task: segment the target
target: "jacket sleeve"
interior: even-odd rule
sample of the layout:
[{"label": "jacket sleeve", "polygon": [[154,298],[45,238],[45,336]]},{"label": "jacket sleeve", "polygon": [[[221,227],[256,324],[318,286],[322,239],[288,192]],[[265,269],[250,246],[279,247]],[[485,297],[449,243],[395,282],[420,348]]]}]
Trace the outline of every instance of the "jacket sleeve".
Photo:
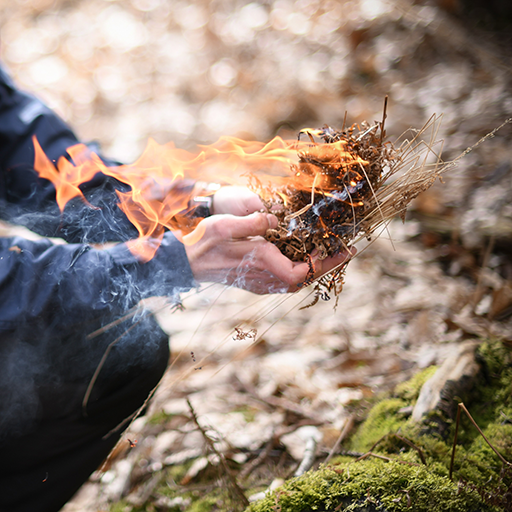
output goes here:
[{"label": "jacket sleeve", "polygon": [[[72,200],[61,214],[55,200],[55,190],[53,184],[39,177],[33,167],[34,151],[32,136],[36,136],[42,148],[52,161],[62,156],[68,157],[65,149],[78,143],[76,136],[62,120],[39,100],[32,95],[19,91],[5,71],[0,66],[0,218],[16,224],[23,225],[44,236],[59,237],[71,242],[101,243],[108,241],[124,241],[137,236],[137,231],[117,206],[118,200],[115,190],[128,191],[128,186],[99,173],[90,181],[83,185],[82,190],[88,201],[97,208],[89,208],[79,197]],[[107,165],[116,163],[103,159]]]},{"label": "jacket sleeve", "polygon": [[172,233],[167,232],[153,260],[143,264],[136,261],[124,243],[108,249],[98,250],[84,244],[54,244],[48,240],[31,241],[21,238],[0,238],[0,332],[16,331],[22,326],[56,327],[61,331],[86,324],[92,319],[111,318],[124,313],[142,299],[153,296],[171,296],[195,286],[183,245],[176,240]]},{"label": "jacket sleeve", "polygon": [[0,67],[0,218],[25,226],[44,236],[64,238],[69,243],[55,245],[48,240],[30,241],[19,238],[0,238],[0,329],[12,329],[23,324],[46,326],[56,321],[72,325],[85,321],[86,316],[99,318],[105,315],[121,314],[144,298],[157,295],[171,296],[195,285],[183,245],[169,232],[165,233],[162,243],[153,259],[144,264],[137,261],[123,242],[106,250],[94,249],[87,244],[111,241],[121,242],[138,237],[138,233],[119,208],[116,190],[128,191],[129,187],[100,173],[82,187],[86,199],[97,208],[91,208],[80,199],[72,200],[61,214],[55,200],[55,190],[52,183],[39,177],[33,168],[34,154],[32,135],[36,136],[44,151],[51,160],[57,160],[61,155],[67,156],[66,149],[79,141],[66,124],[35,97],[17,90],[5,71]]}]

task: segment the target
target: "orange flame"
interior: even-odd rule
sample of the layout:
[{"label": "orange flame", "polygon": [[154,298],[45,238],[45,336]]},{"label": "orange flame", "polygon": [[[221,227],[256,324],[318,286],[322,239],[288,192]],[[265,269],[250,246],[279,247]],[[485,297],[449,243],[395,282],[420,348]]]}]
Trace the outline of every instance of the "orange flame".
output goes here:
[{"label": "orange flame", "polygon": [[[41,177],[50,180],[56,188],[56,200],[61,211],[72,198],[79,197],[86,201],[78,186],[90,180],[99,172],[112,177],[130,186],[131,190],[125,193],[117,192],[119,200],[118,205],[138,231],[139,238],[128,243],[129,250],[143,262],[150,260],[158,248],[166,229],[181,230],[185,234],[196,227],[200,219],[186,223],[180,223],[180,213],[187,209],[190,199],[190,193],[179,190],[180,181],[186,178],[208,180],[230,184],[238,183],[244,173],[256,171],[263,172],[275,187],[287,185],[302,190],[332,188],[323,178],[317,167],[311,165],[311,173],[297,172],[297,167],[291,168],[291,164],[297,162],[298,155],[309,155],[320,162],[351,166],[358,161],[346,150],[344,141],[328,144],[317,144],[300,141],[287,141],[277,137],[267,143],[245,141],[230,137],[222,137],[215,144],[199,147],[198,151],[192,152],[176,148],[172,142],[162,146],[150,139],[141,157],[133,164],[110,167],[106,166],[97,155],[81,143],[67,149],[73,163],[61,156],[55,166],[47,157],[34,136],[35,158],[34,167]],[[196,229],[193,233],[181,239],[187,243],[195,243],[203,234],[204,229]],[[286,196],[281,193],[281,197],[286,203]]]}]

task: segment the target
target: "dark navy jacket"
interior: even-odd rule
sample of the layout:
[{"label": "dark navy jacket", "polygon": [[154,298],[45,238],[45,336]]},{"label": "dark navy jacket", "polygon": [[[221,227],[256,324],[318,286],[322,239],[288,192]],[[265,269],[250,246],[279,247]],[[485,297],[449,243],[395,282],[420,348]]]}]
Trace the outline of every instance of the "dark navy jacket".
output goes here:
[{"label": "dark navy jacket", "polygon": [[192,287],[194,282],[183,245],[168,231],[165,235],[164,240],[155,257],[146,264],[137,263],[123,242],[109,249],[99,250],[92,248],[89,243],[112,241],[124,241],[137,236],[137,232],[117,206],[116,188],[122,190],[124,185],[100,173],[82,189],[89,202],[98,208],[91,208],[78,198],[69,202],[62,215],[56,204],[54,187],[49,181],[39,178],[33,167],[34,151],[31,135],[35,135],[49,159],[56,160],[66,153],[66,148],[77,143],[77,139],[68,126],[35,97],[17,90],[5,71],[0,68],[0,218],[13,223],[23,225],[44,236],[64,238],[68,244],[56,245],[49,240],[31,241],[19,238],[0,238],[0,339],[24,325],[36,325],[40,328],[58,323],[62,327],[71,326],[91,313],[100,315],[120,315],[143,298],[158,295],[171,295],[178,291]]}]

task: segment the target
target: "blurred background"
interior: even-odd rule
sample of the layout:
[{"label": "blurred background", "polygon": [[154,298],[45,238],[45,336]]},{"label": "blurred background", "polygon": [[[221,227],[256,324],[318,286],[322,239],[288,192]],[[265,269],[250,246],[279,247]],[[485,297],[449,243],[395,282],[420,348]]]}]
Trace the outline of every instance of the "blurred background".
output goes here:
[{"label": "blurred background", "polygon": [[264,141],[277,134],[294,135],[303,126],[341,125],[346,110],[349,122],[380,119],[384,95],[390,95],[388,129],[395,136],[410,127],[420,127],[432,113],[444,113],[443,132],[453,134],[463,124],[470,123],[449,147],[465,146],[462,135],[493,127],[512,111],[512,106],[506,94],[510,69],[504,38],[509,37],[499,6],[510,15],[510,4],[504,0],[478,4],[478,0],[441,0],[437,2],[409,2],[405,0],[313,0],[252,2],[222,1],[165,2],[157,0],[88,1],[51,0],[3,2],[0,26],[1,56],[20,85],[35,92],[75,128],[81,138],[99,140],[108,156],[131,162],[143,151],[148,135],[163,143],[173,140],[180,148],[211,142],[226,134]]},{"label": "blurred background", "polygon": [[[188,149],[215,142],[222,134],[266,142],[276,135],[294,139],[301,128],[329,125],[339,129],[347,112],[347,123],[381,120],[385,94],[389,96],[387,131],[392,142],[409,128],[420,128],[434,113],[444,115],[438,137],[445,139],[443,157],[450,161],[512,115],[512,5],[509,0],[285,0],[250,2],[222,0],[163,1],[159,0],[1,0],[0,56],[21,88],[33,91],[70,123],[82,141],[98,140],[105,155],[128,163],[139,157],[149,137]],[[439,364],[460,340],[493,332],[512,342],[512,126],[507,126],[463,159],[446,178],[416,200],[405,224],[392,223],[390,230],[351,263],[336,312],[328,301],[300,311],[308,291],[293,297],[296,302],[272,298],[266,303],[240,291],[212,288],[186,298],[184,312],[160,311],[159,320],[172,337],[174,363],[156,398],[151,420],[141,418],[130,435],[140,442],[102,475],[96,475],[68,510],[107,510],[120,500],[124,511],[151,504],[149,510],[187,509],[191,502],[186,488],[198,480],[204,468],[171,470],[185,461],[201,459],[203,442],[189,419],[184,397],[190,397],[198,414],[228,442],[241,467],[283,426],[278,453],[255,477],[262,486],[285,474],[302,458],[304,441],[297,433],[310,418],[320,436],[319,455],[325,457],[349,417],[350,408],[432,364]],[[235,326],[258,330],[259,342],[233,335]]]}]

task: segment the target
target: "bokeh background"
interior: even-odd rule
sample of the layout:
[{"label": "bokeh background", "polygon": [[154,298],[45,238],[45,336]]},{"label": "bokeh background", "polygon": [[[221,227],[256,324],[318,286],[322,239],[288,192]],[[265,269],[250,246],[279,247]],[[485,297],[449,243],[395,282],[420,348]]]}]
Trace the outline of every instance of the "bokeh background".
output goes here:
[{"label": "bokeh background", "polygon": [[[50,0],[1,0],[0,55],[20,87],[33,91],[70,123],[82,141],[98,140],[105,155],[123,162],[133,162],[143,150],[149,137],[188,149],[211,143],[223,135],[266,141],[277,135],[293,138],[302,127],[341,126],[347,112],[347,123],[380,120],[385,95],[389,95],[387,130],[391,141],[410,128],[419,128],[435,113],[444,115],[438,138],[444,138],[444,157],[451,160],[512,115],[511,5],[508,0],[278,0],[274,1]],[[244,292],[213,287],[185,297],[183,313],[160,309],[157,317],[172,337],[174,360],[148,416],[135,421],[128,436],[139,441],[135,449],[126,442],[106,473],[97,473],[67,510],[128,510],[187,510],[195,498],[188,491],[215,462],[204,457],[204,443],[190,419],[184,398],[189,396],[201,421],[216,431],[232,461],[242,469],[279,432],[277,449],[243,486],[267,485],[290,472],[302,457],[309,427],[319,439],[317,461],[323,460],[357,405],[422,369],[441,362],[464,338],[492,333],[508,339],[512,330],[512,205],[512,130],[510,125],[465,157],[446,179],[416,200],[404,226],[399,221],[349,265],[345,287],[335,311],[331,300],[302,311],[309,290],[292,298],[260,299]],[[258,340],[236,337],[236,326],[258,331]],[[201,481],[199,494],[213,492],[217,484]]]},{"label": "bokeh background", "polygon": [[[492,127],[512,110],[510,99],[504,96],[509,68],[506,49],[495,50],[507,37],[493,26],[476,34],[472,30],[481,17],[460,0],[449,2],[458,19],[434,3],[381,0],[325,1],[310,0],[263,2],[212,1],[166,2],[155,0],[132,0],[120,1],[88,0],[83,2],[42,0],[3,2],[0,29],[2,58],[22,86],[35,92],[64,117],[84,140],[99,139],[108,155],[127,162],[137,158],[150,135],[162,144],[171,140],[181,147],[212,142],[225,133],[263,141],[283,132],[294,134],[305,125],[341,125],[346,110],[350,122],[380,118],[384,95],[391,97],[388,124],[391,135],[422,124],[433,113],[444,113],[444,132],[454,133],[462,122],[472,121],[462,134]],[[462,17],[470,33],[457,25]]]}]

